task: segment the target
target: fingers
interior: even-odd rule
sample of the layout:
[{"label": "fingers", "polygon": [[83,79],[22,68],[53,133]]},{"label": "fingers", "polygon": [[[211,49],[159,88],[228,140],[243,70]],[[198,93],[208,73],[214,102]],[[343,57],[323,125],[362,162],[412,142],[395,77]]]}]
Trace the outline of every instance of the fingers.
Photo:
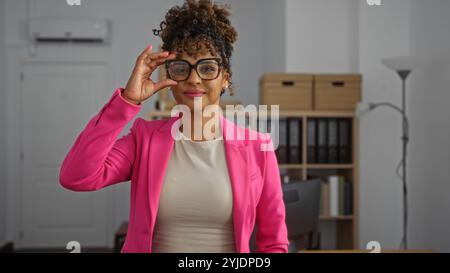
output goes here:
[{"label": "fingers", "polygon": [[150,75],[158,66],[162,64],[167,60],[173,59],[176,58],[176,53],[170,53],[166,51],[152,53],[151,51],[151,47],[148,47],[147,49],[143,51],[141,55],[139,56],[136,64],[136,68],[139,74],[140,74],[146,77]]},{"label": "fingers", "polygon": [[149,78],[150,76],[158,66],[162,65],[167,60],[173,59],[176,58],[176,54],[174,53],[172,53],[167,56],[167,54],[163,54],[163,57],[157,58],[159,59],[154,59],[149,63],[138,65],[140,74],[145,78]]},{"label": "fingers", "polygon": [[157,60],[162,58],[166,58],[172,55],[176,55],[174,53],[170,54],[168,51],[156,52],[152,53],[151,50],[146,50],[139,56],[137,61],[139,65],[141,62],[142,64],[147,65],[151,63],[152,61]]},{"label": "fingers", "polygon": [[154,84],[154,88],[155,92],[164,88],[172,86],[176,86],[178,84],[177,82],[170,79],[166,79],[164,80],[163,80]]},{"label": "fingers", "polygon": [[176,58],[176,54],[174,53],[170,53],[172,54],[164,54],[163,57],[154,59],[153,58],[149,64],[149,66],[152,71],[157,67],[162,64],[166,62],[165,61],[174,59]]},{"label": "fingers", "polygon": [[153,49],[152,45],[148,45],[144,50],[138,57],[138,59],[142,59],[146,57],[148,55],[152,53],[152,49]]}]

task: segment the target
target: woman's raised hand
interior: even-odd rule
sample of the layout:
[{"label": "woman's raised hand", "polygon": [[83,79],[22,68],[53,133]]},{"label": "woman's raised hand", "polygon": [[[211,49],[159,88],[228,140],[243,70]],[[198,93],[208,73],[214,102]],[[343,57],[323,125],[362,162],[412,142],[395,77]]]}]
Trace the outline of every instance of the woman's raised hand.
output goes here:
[{"label": "woman's raised hand", "polygon": [[138,104],[144,101],[162,89],[171,86],[176,86],[177,82],[170,79],[166,79],[155,83],[150,78],[153,72],[158,66],[163,64],[167,60],[173,59],[176,57],[176,53],[170,53],[166,51],[160,52],[152,52],[152,46],[150,45],[138,56],[135,66],[127,84],[125,90],[122,94],[124,98],[133,103]]}]

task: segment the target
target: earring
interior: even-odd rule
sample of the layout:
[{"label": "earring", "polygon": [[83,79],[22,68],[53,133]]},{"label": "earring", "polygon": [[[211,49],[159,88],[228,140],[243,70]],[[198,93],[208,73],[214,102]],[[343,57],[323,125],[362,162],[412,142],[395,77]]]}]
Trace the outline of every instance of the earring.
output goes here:
[{"label": "earring", "polygon": [[220,96],[222,96],[225,92],[227,88],[228,90],[228,86],[225,86],[222,90]]}]

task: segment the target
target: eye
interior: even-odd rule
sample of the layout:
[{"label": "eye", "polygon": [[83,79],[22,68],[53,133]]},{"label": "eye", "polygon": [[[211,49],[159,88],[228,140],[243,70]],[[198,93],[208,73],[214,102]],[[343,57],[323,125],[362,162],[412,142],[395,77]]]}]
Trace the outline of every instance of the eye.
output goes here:
[{"label": "eye", "polygon": [[217,71],[217,69],[218,69],[216,64],[202,64],[200,67],[200,72],[203,73],[213,73]]},{"label": "eye", "polygon": [[187,68],[182,66],[178,67],[176,67],[174,68],[175,72],[186,72],[187,70]]},{"label": "eye", "polygon": [[186,73],[189,69],[189,68],[186,64],[182,63],[173,63],[170,68],[172,72],[177,73],[177,74],[180,73]]}]

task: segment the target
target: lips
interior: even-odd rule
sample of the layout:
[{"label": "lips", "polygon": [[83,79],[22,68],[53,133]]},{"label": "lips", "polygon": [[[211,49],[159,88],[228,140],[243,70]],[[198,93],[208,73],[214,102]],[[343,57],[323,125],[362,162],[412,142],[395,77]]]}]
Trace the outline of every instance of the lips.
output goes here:
[{"label": "lips", "polygon": [[207,93],[201,90],[186,90],[188,91],[184,91],[183,94],[188,97],[191,98],[200,97]]}]

